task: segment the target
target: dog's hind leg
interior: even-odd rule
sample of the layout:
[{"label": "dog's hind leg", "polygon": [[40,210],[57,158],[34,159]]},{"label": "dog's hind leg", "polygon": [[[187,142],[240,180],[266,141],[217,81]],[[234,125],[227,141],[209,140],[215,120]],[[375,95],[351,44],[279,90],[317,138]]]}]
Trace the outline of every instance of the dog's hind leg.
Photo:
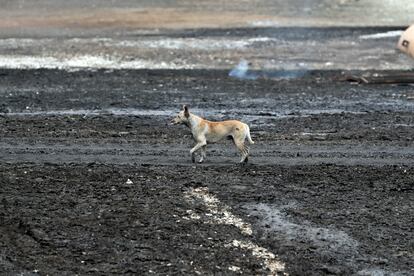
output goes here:
[{"label": "dog's hind leg", "polygon": [[249,151],[249,147],[244,144],[244,142],[238,141],[234,141],[234,142],[236,146],[240,152],[242,157],[240,161],[240,163],[246,163],[248,161]]},{"label": "dog's hind leg", "polygon": [[241,160],[242,163],[246,163],[248,162],[250,149],[249,147],[250,146],[244,145],[244,159]]}]

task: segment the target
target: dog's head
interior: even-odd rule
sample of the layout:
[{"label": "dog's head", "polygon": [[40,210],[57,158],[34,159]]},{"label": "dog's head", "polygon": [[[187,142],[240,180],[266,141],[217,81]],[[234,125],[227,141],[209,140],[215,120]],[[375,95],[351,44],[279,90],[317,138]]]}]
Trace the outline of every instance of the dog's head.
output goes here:
[{"label": "dog's head", "polygon": [[185,105],[184,104],[183,108],[172,121],[173,124],[188,124],[188,122],[190,115],[188,107]]}]

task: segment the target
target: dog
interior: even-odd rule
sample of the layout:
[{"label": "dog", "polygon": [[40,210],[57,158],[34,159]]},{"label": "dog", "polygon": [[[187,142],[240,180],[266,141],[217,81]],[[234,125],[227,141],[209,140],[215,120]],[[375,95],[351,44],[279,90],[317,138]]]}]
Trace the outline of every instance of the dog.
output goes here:
[{"label": "dog", "polygon": [[247,163],[249,156],[249,147],[245,143],[246,137],[250,144],[254,144],[254,143],[250,135],[250,129],[248,125],[236,120],[229,120],[217,122],[214,122],[206,120],[189,112],[189,108],[185,104],[183,108],[171,122],[174,124],[183,124],[189,127],[196,142],[196,144],[190,151],[192,163],[195,163],[195,153],[199,150],[201,150],[201,159],[197,162],[202,163],[206,157],[206,147],[208,143],[214,143],[224,139],[231,139],[239,151],[241,155],[240,163]]}]

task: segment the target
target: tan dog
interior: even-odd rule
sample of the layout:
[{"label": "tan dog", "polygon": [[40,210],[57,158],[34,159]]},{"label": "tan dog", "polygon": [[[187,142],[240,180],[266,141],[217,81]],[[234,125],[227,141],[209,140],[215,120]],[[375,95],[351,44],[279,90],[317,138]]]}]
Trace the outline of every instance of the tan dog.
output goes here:
[{"label": "tan dog", "polygon": [[201,149],[201,158],[199,162],[203,162],[206,156],[206,149],[207,143],[214,143],[224,139],[231,139],[234,143],[240,152],[242,157],[240,162],[243,163],[248,161],[249,151],[249,147],[244,144],[246,137],[250,144],[254,144],[251,138],[249,126],[246,124],[236,120],[230,120],[218,122],[214,122],[206,120],[189,112],[188,106],[184,106],[182,111],[180,111],[176,117],[172,121],[173,124],[184,124],[189,127],[197,144],[190,150],[192,162],[195,162],[195,152]]}]

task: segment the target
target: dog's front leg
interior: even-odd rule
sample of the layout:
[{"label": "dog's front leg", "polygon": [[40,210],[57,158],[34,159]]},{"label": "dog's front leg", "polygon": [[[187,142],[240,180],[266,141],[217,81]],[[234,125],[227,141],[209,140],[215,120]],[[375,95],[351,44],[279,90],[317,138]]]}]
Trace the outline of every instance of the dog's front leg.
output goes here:
[{"label": "dog's front leg", "polygon": [[190,150],[191,158],[192,162],[195,163],[195,152],[207,144],[205,140],[201,142],[199,142]]},{"label": "dog's front leg", "polygon": [[199,161],[197,162],[201,163],[205,161],[204,160],[206,157],[206,146],[205,144],[202,148],[201,146],[201,157]]}]

